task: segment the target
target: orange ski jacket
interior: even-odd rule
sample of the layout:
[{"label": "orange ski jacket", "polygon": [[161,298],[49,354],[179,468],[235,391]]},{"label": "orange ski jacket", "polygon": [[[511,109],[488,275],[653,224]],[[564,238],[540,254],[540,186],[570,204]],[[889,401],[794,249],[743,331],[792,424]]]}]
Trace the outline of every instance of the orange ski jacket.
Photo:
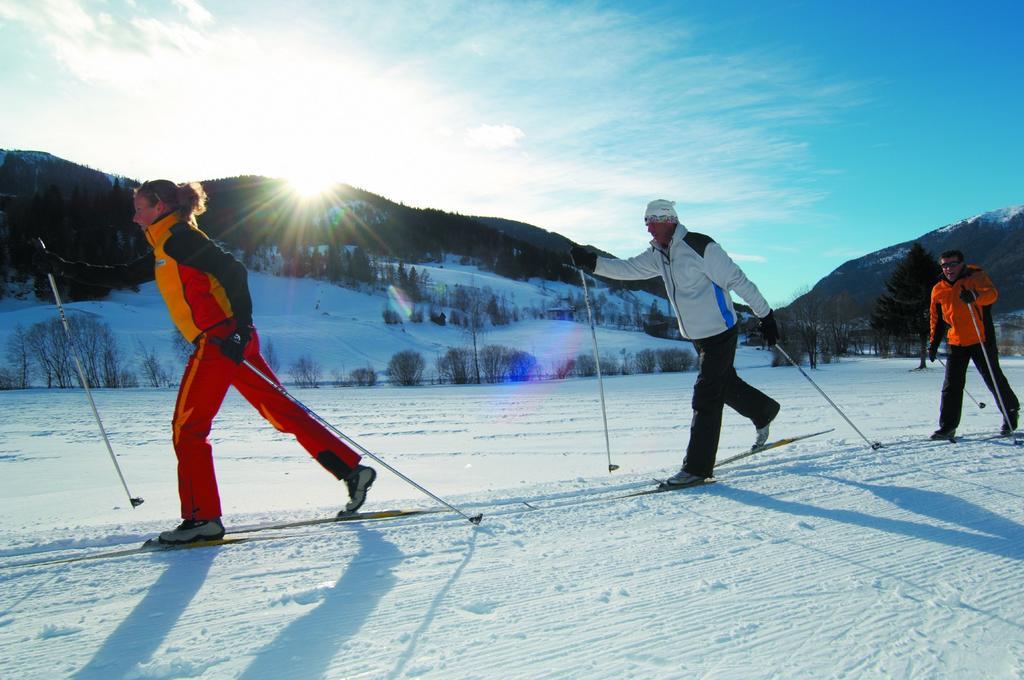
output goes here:
[{"label": "orange ski jacket", "polygon": [[79,262],[67,263],[66,275],[82,283],[106,287],[132,286],[155,280],[175,325],[189,342],[194,342],[206,331],[234,317],[238,326],[252,325],[252,303],[244,265],[217,245],[196,226],[180,221],[175,213],[162,216],[143,232],[154,251],[127,264],[111,266],[92,265]]},{"label": "orange ski jacket", "polygon": [[[941,342],[944,331],[949,345],[968,346],[986,342],[987,332],[985,320],[988,316],[986,308],[993,304],[998,298],[998,293],[989,277],[981,268],[974,265],[966,265],[961,274],[953,283],[943,277],[934,286],[931,293],[930,316],[930,337],[932,345],[937,345]],[[961,299],[960,294],[965,287],[975,293],[977,297],[975,303],[969,305]]]}]

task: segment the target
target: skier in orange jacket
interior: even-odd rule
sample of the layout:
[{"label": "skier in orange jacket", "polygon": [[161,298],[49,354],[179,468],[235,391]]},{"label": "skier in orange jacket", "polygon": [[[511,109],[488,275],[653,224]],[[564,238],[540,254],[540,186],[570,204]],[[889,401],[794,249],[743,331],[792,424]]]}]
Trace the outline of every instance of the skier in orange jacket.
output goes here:
[{"label": "skier in orange jacket", "polygon": [[142,229],[153,251],[133,262],[112,267],[67,261],[52,253],[43,252],[43,264],[54,272],[83,283],[108,287],[132,286],[155,279],[176,327],[196,347],[182,376],[172,424],[174,449],[178,459],[178,482],[182,522],[176,529],[160,533],[159,541],[170,544],[219,539],[224,535],[220,502],[208,433],[230,386],[234,386],[277,430],[289,433],[328,471],[346,484],[350,499],[343,512],[355,512],[363,503],[377,472],[360,464],[360,456],[307,413],[243,364],[243,359],[276,382],[277,378],[260,353],[258,334],[252,324],[252,305],[245,266],[218,246],[199,229],[195,217],[205,211],[206,194],[199,183],[176,184],[168,180],[148,181],[134,191],[135,221]]},{"label": "skier in orange jacket", "polygon": [[[952,439],[960,421],[968,361],[973,361],[1001,410],[1005,409],[1001,434],[1008,435],[1018,428],[1019,402],[1000,368],[990,307],[998,299],[998,293],[989,277],[979,266],[965,265],[963,253],[958,250],[949,250],[941,254],[942,277],[932,288],[930,310],[930,336],[929,359],[934,363],[941,340],[946,337],[949,349],[940,407],[939,428],[931,435],[932,439]],[[985,356],[991,364],[991,375]]]}]

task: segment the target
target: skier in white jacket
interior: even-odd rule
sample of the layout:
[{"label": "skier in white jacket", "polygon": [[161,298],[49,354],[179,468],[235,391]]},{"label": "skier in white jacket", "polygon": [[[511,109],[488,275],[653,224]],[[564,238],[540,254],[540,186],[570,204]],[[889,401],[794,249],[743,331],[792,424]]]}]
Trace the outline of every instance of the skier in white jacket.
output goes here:
[{"label": "skier in white jacket", "polygon": [[712,476],[720,435],[723,406],[727,405],[752,421],[756,429],[755,449],[767,441],[770,424],[781,408],[777,402],[739,378],[733,365],[738,338],[737,319],[730,293],[735,290],[759,318],[766,345],[774,346],[778,339],[777,326],[771,309],[757,288],[717,243],[708,236],[689,231],[680,223],[672,201],[660,199],[650,202],[645,213],[646,228],[653,238],[649,250],[626,260],[599,257],[575,245],[570,253],[576,266],[603,277],[626,280],[650,279],[659,276],[663,279],[670,303],[674,308],[682,335],[693,342],[699,353],[699,371],[692,400],[693,414],[689,444],[681,471],[666,481],[671,485],[685,486],[700,483]]}]

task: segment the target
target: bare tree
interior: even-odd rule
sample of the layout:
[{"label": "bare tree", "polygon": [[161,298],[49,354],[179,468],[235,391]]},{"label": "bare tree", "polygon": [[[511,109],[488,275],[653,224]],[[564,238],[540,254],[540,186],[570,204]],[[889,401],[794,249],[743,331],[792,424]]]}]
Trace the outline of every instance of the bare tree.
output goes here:
[{"label": "bare tree", "polygon": [[834,356],[844,356],[849,353],[852,342],[852,335],[858,315],[857,306],[848,292],[843,292],[838,295],[829,298],[824,306],[823,323],[827,351]]},{"label": "bare tree", "polygon": [[271,339],[267,339],[264,341],[261,337],[261,353],[268,366],[269,366],[274,373],[278,373],[280,366],[280,361],[274,344]]},{"label": "bare tree", "polygon": [[511,381],[516,382],[526,381],[538,378],[538,363],[535,356],[527,352],[519,350],[513,350],[509,362],[509,371],[508,376]]},{"label": "bare tree", "polygon": [[143,379],[148,386],[153,387],[165,387],[171,384],[170,376],[160,359],[154,346],[147,346],[138,338],[136,338],[136,345],[137,357],[140,367]]},{"label": "bare tree", "polygon": [[785,309],[785,317],[788,322],[788,326],[795,335],[798,342],[799,351],[807,355],[809,365],[812,369],[817,367],[823,325],[824,311],[824,301],[820,295],[805,288],[797,292],[796,299]]},{"label": "bare tree", "polygon": [[649,374],[655,372],[657,365],[657,356],[654,350],[650,349],[643,349],[636,353],[635,365],[637,373]]},{"label": "bare tree", "polygon": [[73,368],[68,350],[67,337],[60,321],[53,320],[46,322],[39,322],[31,326],[26,334],[28,345],[35,361],[46,382],[47,387],[69,388],[74,385]]},{"label": "bare tree", "polygon": [[187,340],[175,327],[171,331],[171,344],[174,356],[183,364],[188,362],[195,350],[195,345]]},{"label": "bare tree", "polygon": [[595,376],[597,371],[595,359],[591,353],[580,353],[576,358],[574,368],[574,373],[580,377],[590,377]]},{"label": "bare tree", "polygon": [[357,368],[350,372],[349,379],[351,383],[360,386],[373,386],[377,384],[377,373],[371,366],[361,368]]},{"label": "bare tree", "polygon": [[472,301],[464,319],[463,332],[470,341],[472,349],[472,357],[473,375],[477,384],[481,383],[481,377],[479,357],[479,345],[486,331],[486,316],[479,291],[473,288]]},{"label": "bare tree", "polygon": [[404,386],[415,386],[421,384],[426,363],[419,353],[412,350],[407,350],[394,354],[390,359],[387,370],[392,383]]},{"label": "bare tree", "polygon": [[491,383],[496,383],[504,381],[507,377],[509,369],[509,364],[513,350],[507,347],[499,345],[485,345],[480,352],[480,364],[484,381]]},{"label": "bare tree", "polygon": [[31,354],[26,329],[19,323],[7,340],[6,357],[10,367],[8,373],[11,386],[7,389],[24,389],[29,386],[31,375]]},{"label": "bare tree", "polygon": [[659,367],[661,372],[684,372],[690,370],[694,365],[696,361],[696,357],[692,351],[685,349],[673,349],[661,349],[656,352]]},{"label": "bare tree", "polygon": [[290,366],[290,373],[293,380],[299,387],[305,387],[318,388],[322,377],[322,370],[319,364],[311,357],[307,354],[300,357]]},{"label": "bare tree", "polygon": [[68,351],[76,351],[89,385],[93,387],[102,386],[115,388],[117,384],[111,385],[107,382],[108,372],[106,351],[109,345],[114,342],[107,325],[90,316],[76,316],[70,323],[74,347],[68,347]]},{"label": "bare tree", "polygon": [[468,384],[472,379],[475,354],[469,347],[450,347],[446,353],[437,359],[436,366],[441,381],[456,384]]},{"label": "bare tree", "polygon": [[0,367],[0,391],[16,389],[15,384],[15,375],[11,370],[5,367]]}]

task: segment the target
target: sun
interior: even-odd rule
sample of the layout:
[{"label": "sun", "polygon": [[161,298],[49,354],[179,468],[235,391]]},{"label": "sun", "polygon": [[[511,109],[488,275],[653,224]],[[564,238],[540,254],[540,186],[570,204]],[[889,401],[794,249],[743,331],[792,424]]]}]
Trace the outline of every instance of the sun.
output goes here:
[{"label": "sun", "polygon": [[318,196],[322,194],[330,188],[337,181],[321,173],[299,173],[289,174],[286,178],[291,189],[302,198],[310,198]]}]

